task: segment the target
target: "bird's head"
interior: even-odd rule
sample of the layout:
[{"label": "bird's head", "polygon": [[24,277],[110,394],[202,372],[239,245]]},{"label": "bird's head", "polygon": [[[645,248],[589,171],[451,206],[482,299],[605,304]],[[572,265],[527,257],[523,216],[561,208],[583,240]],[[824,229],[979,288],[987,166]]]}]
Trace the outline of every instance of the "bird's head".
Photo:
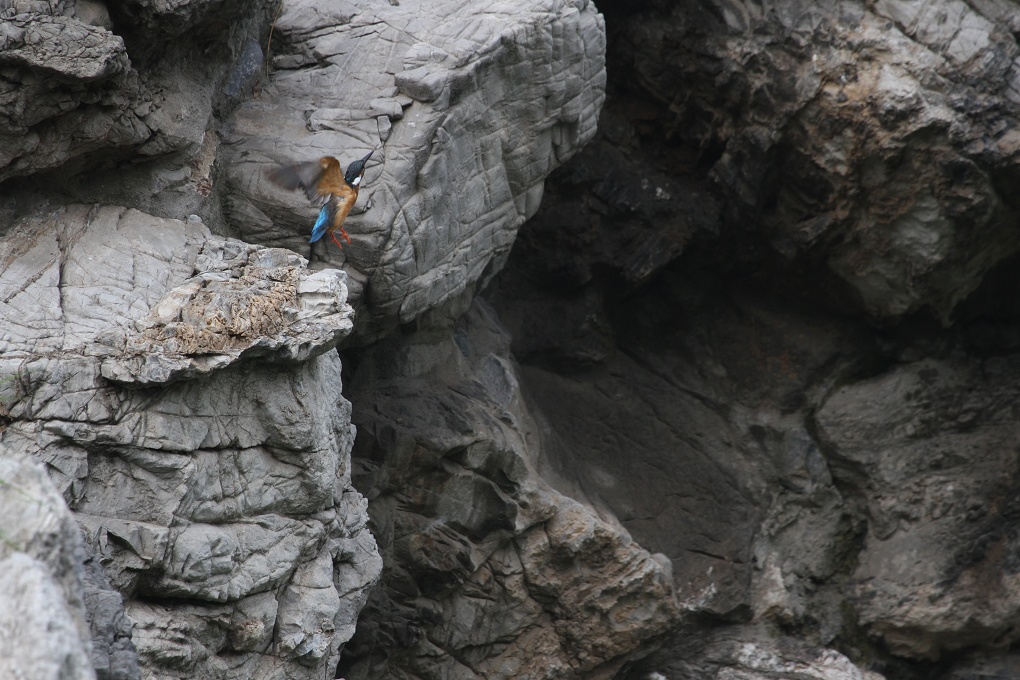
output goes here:
[{"label": "bird's head", "polygon": [[350,185],[355,187],[359,186],[365,172],[365,167],[367,162],[374,152],[374,150],[361,159],[354,161],[348,167],[345,176],[345,181]]}]

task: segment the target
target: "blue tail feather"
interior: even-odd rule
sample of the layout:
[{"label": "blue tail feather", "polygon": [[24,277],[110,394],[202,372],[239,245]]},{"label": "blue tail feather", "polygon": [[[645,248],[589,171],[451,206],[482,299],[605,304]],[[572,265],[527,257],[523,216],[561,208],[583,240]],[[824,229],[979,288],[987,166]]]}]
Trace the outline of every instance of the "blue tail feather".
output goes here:
[{"label": "blue tail feather", "polygon": [[308,243],[313,243],[319,240],[325,233],[329,223],[327,206],[323,206],[313,227],[311,237]]}]

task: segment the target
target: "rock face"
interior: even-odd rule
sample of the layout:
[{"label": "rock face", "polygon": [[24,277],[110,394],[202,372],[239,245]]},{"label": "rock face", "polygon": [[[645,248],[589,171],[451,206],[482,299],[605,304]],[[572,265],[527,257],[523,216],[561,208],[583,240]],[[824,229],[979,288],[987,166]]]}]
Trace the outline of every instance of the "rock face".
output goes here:
[{"label": "rock face", "polygon": [[[320,677],[335,665],[338,648],[352,636],[357,615],[381,568],[374,541],[365,528],[365,501],[350,485],[348,455],[353,439],[349,403],[340,395],[339,360],[329,349],[352,328],[343,274],[331,269],[311,274],[295,253],[213,238],[201,222],[159,219],[128,209],[71,205],[17,223],[0,244],[3,272],[3,444],[43,461],[82,529],[92,557],[92,603],[97,611],[110,608],[110,584],[127,598],[123,608],[133,625],[132,638],[143,669],[160,677]],[[106,677],[122,677],[123,616],[114,601],[110,621],[94,631],[109,647]]]},{"label": "rock face", "polygon": [[622,18],[619,24],[620,55],[641,92],[673,110],[659,117],[661,135],[695,155],[692,159],[729,199],[730,220],[760,223],[771,246],[788,258],[816,258],[851,288],[865,309],[876,317],[895,318],[925,307],[944,322],[993,265],[1018,249],[1016,222],[1020,206],[1006,187],[1017,178],[1020,148],[1015,115],[1020,98],[1020,48],[1015,37],[1018,19],[1015,4],[1004,0],[969,4],[955,0],[928,5],[898,0],[832,2],[755,2],[683,3]]},{"label": "rock face", "polygon": [[[128,157],[144,159],[180,153],[170,167],[137,169],[118,177],[121,193],[142,191],[153,204],[153,197],[171,184],[188,185],[201,180],[199,163],[188,173],[188,163],[197,156],[217,110],[229,105],[231,98],[223,83],[231,66],[241,61],[247,41],[260,32],[274,4],[266,0],[254,3],[232,1],[106,4],[97,0],[8,0],[0,4],[3,19],[0,46],[0,180],[53,170],[62,183],[69,172],[99,166],[117,176],[115,161]],[[82,178],[86,193],[106,194],[109,190],[93,178]],[[225,30],[227,23],[233,23],[229,35]]]},{"label": "rock face", "polygon": [[[92,641],[74,662],[104,678],[330,678],[381,567],[363,497],[351,487],[349,453],[355,433],[334,347],[352,338],[354,302],[361,344],[410,321],[442,322],[463,312],[478,286],[500,268],[519,225],[537,209],[545,176],[592,137],[604,96],[604,26],[590,2],[339,5],[215,2],[16,2],[0,2],[0,141],[0,263],[0,444],[42,461],[83,532],[84,594]],[[491,590],[527,614],[512,624],[480,635],[465,617],[495,612],[468,587],[429,602],[465,610],[460,620],[435,628],[451,651],[486,646],[479,668],[525,663],[547,672],[527,651],[538,640],[568,669],[612,668],[676,618],[667,570],[617,527],[542,486],[527,468],[521,431],[489,433],[516,442],[497,451],[523,490],[505,489],[498,463],[491,462],[497,506],[482,509],[464,542],[475,555],[476,568],[456,573],[468,586],[496,573],[508,584]],[[210,230],[301,250],[316,207],[267,185],[262,172],[272,164],[336,154],[346,165],[357,148],[376,150],[358,211],[348,226],[356,241],[343,253],[316,250],[314,273],[295,252],[213,236]],[[589,592],[564,565],[575,556],[605,578],[604,592]],[[612,641],[596,606],[635,630]],[[594,641],[580,640],[568,622],[576,617]],[[506,534],[485,535],[508,521]]]},{"label": "rock face", "polygon": [[345,678],[475,675],[498,678],[611,677],[634,650],[670,629],[678,619],[667,558],[650,555],[614,522],[548,487],[535,472],[541,448],[527,438],[533,430],[508,353],[510,339],[485,304],[476,303],[453,328],[425,330],[378,343],[359,355],[350,388],[359,432],[355,482],[369,498],[373,530],[379,539],[387,566],[345,657]]},{"label": "rock face", "polygon": [[856,489],[866,504],[870,526],[855,575],[855,597],[862,622],[881,637],[893,652],[914,657],[937,657],[941,651],[964,648],[993,640],[1004,647],[1013,641],[1020,567],[1020,537],[1013,526],[1017,508],[1017,460],[1015,445],[1020,428],[1015,411],[1018,356],[982,360],[922,360],[899,367],[874,379],[848,386],[832,394],[818,413],[819,434],[848,479],[868,480]]},{"label": "rock face", "polygon": [[[1,675],[87,678],[515,678],[933,680],[1017,674],[1017,402],[1020,137],[1020,12],[1011,0],[642,1],[419,2],[60,1],[0,0],[0,476],[45,502],[0,489],[3,516],[20,518],[0,546],[0,589],[24,621],[0,616]],[[267,167],[330,155],[347,164],[374,149],[344,249],[305,243],[318,207],[265,181]],[[16,634],[45,641],[25,651]]]},{"label": "rock face", "polygon": [[[601,17],[591,2],[489,2],[454,0],[438,3],[413,0],[388,5],[353,3],[327,10],[312,2],[287,3],[274,26],[273,77],[258,99],[247,101],[228,121],[226,151],[229,216],[242,238],[290,248],[330,264],[343,264],[352,281],[352,302],[360,315],[356,334],[367,341],[436,307],[458,305],[503,264],[519,225],[537,210],[546,174],[573,154],[592,136],[604,96],[604,33]],[[341,252],[326,239],[310,248],[306,242],[317,211],[300,192],[284,193],[262,175],[272,165],[337,155],[344,166],[374,148],[357,207],[345,226],[354,241]]]},{"label": "rock face", "polygon": [[1020,316],[1012,295],[1020,214],[1013,189],[1020,167],[1014,132],[1019,110],[1015,3],[650,3],[635,7],[607,2],[609,96],[596,138],[578,157],[551,176],[541,210],[522,230],[504,270],[485,294],[509,330],[526,401],[543,429],[542,475],[561,491],[614,514],[640,546],[669,556],[680,606],[695,615],[620,677],[718,678],[834,677],[958,678],[985,672],[1007,678],[1015,658],[990,655],[1013,644],[1015,447],[1017,417],[1011,405]]},{"label": "rock face", "polygon": [[0,451],[0,482],[4,486],[0,498],[0,509],[4,518],[3,539],[0,543],[0,596],[5,604],[0,626],[0,671],[6,677],[27,677],[45,679],[93,680],[96,676],[90,659],[91,639],[82,592],[82,546],[76,523],[39,463],[3,447]]}]

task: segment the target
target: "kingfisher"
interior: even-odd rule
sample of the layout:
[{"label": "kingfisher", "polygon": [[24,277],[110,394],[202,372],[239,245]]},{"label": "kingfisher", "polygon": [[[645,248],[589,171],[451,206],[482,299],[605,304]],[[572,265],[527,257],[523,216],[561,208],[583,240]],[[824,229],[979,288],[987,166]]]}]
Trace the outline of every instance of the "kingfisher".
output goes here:
[{"label": "kingfisher", "polygon": [[310,200],[324,201],[312,231],[310,243],[317,242],[326,232],[342,250],[342,245],[333,232],[338,229],[347,242],[352,242],[342,224],[357,200],[360,184],[365,174],[367,162],[373,154],[374,149],[364,157],[351,163],[345,173],[341,173],[341,165],[336,157],[326,156],[314,161],[276,167],[267,173],[267,177],[278,186],[291,190],[301,187]]}]

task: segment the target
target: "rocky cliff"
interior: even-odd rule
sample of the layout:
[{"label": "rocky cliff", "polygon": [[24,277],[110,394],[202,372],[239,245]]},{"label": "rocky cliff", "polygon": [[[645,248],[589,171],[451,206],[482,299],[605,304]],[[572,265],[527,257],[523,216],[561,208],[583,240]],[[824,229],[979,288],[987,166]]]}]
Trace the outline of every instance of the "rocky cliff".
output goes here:
[{"label": "rocky cliff", "polygon": [[[33,678],[643,678],[743,680],[1014,677],[1020,592],[1017,505],[1020,310],[1014,301],[1020,232],[1020,6],[1011,0],[618,3],[572,0],[397,2],[0,0],[0,515],[6,518],[0,539],[0,669]],[[332,155],[345,164],[374,150],[343,249],[306,240],[318,206],[265,180],[269,167]]]},{"label": "rocky cliff", "polygon": [[642,546],[670,557],[678,599],[687,614],[656,651],[628,667],[622,677],[715,678],[1015,678],[1016,513],[1017,419],[1014,394],[1018,320],[1014,296],[1020,217],[1015,188],[1020,175],[1019,5],[1012,2],[800,2],[617,3],[606,0],[608,94],[597,137],[573,162],[552,174],[540,213],[522,229],[505,269],[486,294],[510,333],[527,401],[542,422],[546,477],[558,488],[610,511]]}]

